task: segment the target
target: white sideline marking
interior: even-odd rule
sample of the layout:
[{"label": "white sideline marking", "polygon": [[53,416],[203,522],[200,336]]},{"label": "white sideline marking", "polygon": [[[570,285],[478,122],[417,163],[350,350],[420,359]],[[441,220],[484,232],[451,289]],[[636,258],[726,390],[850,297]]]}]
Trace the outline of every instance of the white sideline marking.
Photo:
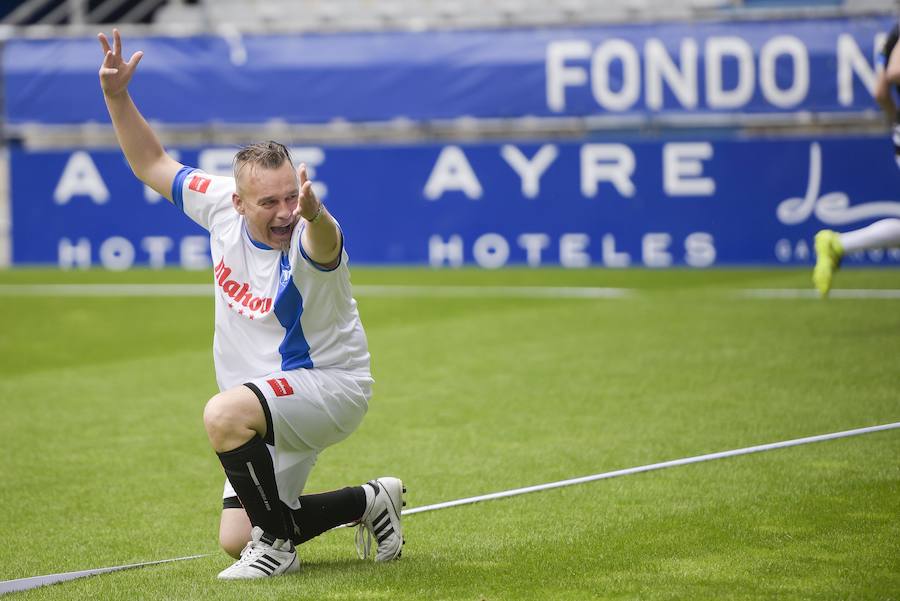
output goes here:
[{"label": "white sideline marking", "polygon": [[212,284],[6,284],[0,286],[0,296],[58,296],[75,297],[79,296],[100,297],[122,296],[133,297],[200,297],[211,296],[213,292]]},{"label": "white sideline marking", "polygon": [[[353,289],[354,295],[360,297],[417,298],[579,298],[588,299],[633,297],[637,293],[636,289],[608,287],[548,286],[409,285],[355,285]],[[124,297],[207,297],[213,294],[212,284],[0,284],[0,296]],[[732,292],[739,297],[759,299],[812,299],[818,297],[818,293],[811,289],[743,289]],[[831,291],[830,297],[838,299],[900,299],[900,289],[836,289]]]},{"label": "white sideline marking", "polygon": [[520,488],[413,508],[402,511],[403,515],[412,514],[507,497],[590,482],[594,481],[695,463],[806,444],[816,442],[847,437],[892,429],[900,428],[900,422],[861,428],[834,433],[820,435],[708,454],[630,468],[549,483]]},{"label": "white sideline marking", "polygon": [[[745,289],[737,292],[738,296],[746,298],[765,299],[816,299],[820,296],[815,289]],[[900,299],[900,290],[896,289],[832,289],[828,297],[838,299]]]},{"label": "white sideline marking", "polygon": [[209,556],[205,554],[177,558],[102,568],[24,578],[0,582],[0,595],[32,589],[47,585],[54,584],[79,578],[111,572],[178,561],[194,559]]},{"label": "white sideline marking", "polygon": [[352,287],[355,295],[375,297],[412,297],[477,298],[491,297],[510,298],[622,298],[630,295],[635,291],[624,288],[594,287],[521,286],[456,286],[446,285],[424,286],[402,285],[361,285]]},{"label": "white sideline marking", "polygon": [[[449,298],[482,298],[486,297],[509,298],[622,298],[630,295],[633,291],[625,288],[536,286],[452,286],[442,285],[424,286],[402,285],[358,285],[353,287],[354,295],[370,297]],[[214,287],[210,284],[0,284],[0,296],[93,296],[108,297],[116,296],[139,297],[203,297],[212,295]]]},{"label": "white sideline marking", "polygon": [[[900,422],[891,423],[820,435],[708,454],[619,470],[544,484],[531,486],[444,502],[403,510],[401,515],[410,515],[484,501],[503,498],[633,474],[724,458],[784,448],[794,446],[900,428]],[[0,595],[17,591],[21,591],[84,577],[127,569],[200,558],[210,556],[205,554],[172,559],[148,562],[19,579],[0,582]]]}]

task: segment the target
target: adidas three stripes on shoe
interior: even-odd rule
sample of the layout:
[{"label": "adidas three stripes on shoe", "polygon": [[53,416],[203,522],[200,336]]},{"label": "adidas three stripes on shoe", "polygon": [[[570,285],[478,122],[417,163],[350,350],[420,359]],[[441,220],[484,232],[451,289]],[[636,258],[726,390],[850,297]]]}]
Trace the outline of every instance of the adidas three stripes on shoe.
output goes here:
[{"label": "adidas three stripes on shoe", "polygon": [[366,483],[367,503],[366,509],[360,521],[356,539],[357,552],[360,558],[367,559],[371,553],[371,544],[373,537],[377,542],[375,561],[382,562],[400,558],[404,542],[401,521],[401,511],[405,503],[402,496],[406,491],[401,480],[391,477],[383,477]]}]

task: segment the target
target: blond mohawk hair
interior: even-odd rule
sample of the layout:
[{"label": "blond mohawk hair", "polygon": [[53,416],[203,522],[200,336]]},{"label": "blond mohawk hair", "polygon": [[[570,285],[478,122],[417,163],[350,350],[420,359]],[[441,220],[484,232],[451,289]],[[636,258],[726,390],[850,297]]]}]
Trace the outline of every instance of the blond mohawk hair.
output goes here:
[{"label": "blond mohawk hair", "polygon": [[263,142],[258,142],[242,147],[234,157],[233,166],[233,174],[236,181],[244,166],[259,167],[267,169],[275,169],[279,167],[286,161],[292,165],[292,160],[289,150],[282,144],[271,140]]}]

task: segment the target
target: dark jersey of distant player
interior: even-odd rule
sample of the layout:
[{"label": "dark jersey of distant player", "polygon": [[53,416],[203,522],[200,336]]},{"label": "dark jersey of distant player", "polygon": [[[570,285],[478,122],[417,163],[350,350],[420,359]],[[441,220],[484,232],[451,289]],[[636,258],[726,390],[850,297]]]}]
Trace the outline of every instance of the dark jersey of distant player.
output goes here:
[{"label": "dark jersey of distant player", "polygon": [[[898,41],[900,38],[900,24],[896,23],[894,25],[888,34],[887,38],[881,51],[881,56],[880,56],[883,67],[886,68],[891,54]],[[900,94],[900,85],[896,85],[895,88],[898,94]]]}]

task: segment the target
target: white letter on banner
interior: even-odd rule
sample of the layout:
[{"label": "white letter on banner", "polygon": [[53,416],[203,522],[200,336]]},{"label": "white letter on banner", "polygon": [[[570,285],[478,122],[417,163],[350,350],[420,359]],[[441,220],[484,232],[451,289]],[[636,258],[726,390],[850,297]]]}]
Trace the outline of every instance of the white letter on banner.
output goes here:
[{"label": "white letter on banner", "polygon": [[483,268],[494,269],[502,267],[506,264],[510,251],[508,243],[503,236],[495,233],[486,233],[479,237],[473,246],[473,255],[477,263]]},{"label": "white letter on banner", "polygon": [[590,241],[589,235],[582,233],[567,233],[560,236],[560,262],[562,266],[570,268],[579,268],[588,267],[591,263],[590,255],[585,251]]},{"label": "white letter on banner", "polygon": [[[806,98],[809,90],[809,60],[806,47],[800,40],[793,36],[777,36],[766,42],[760,53],[760,84],[764,97],[775,106],[782,108],[790,108],[799,104]],[[777,80],[777,60],[780,55],[790,56],[793,66],[793,84],[785,89],[779,88]]]},{"label": "white letter on banner", "polygon": [[443,240],[440,235],[432,235],[429,240],[429,262],[432,267],[441,267],[446,260],[450,267],[460,267],[463,263],[463,245],[462,238],[458,235],[452,235],[446,243]]},{"label": "white letter on banner", "polygon": [[602,257],[604,265],[608,267],[627,267],[630,263],[631,259],[629,254],[624,252],[617,252],[615,237],[611,234],[605,234],[602,240]]},{"label": "white letter on banner", "polygon": [[99,250],[99,254],[102,265],[107,269],[115,271],[120,271],[129,269],[132,265],[134,261],[135,251],[133,246],[129,240],[123,237],[115,236],[109,238],[102,243]]},{"label": "white letter on banner", "polygon": [[428,179],[424,191],[425,197],[430,200],[436,200],[448,190],[461,190],[471,199],[479,199],[483,193],[481,185],[462,149],[457,146],[448,146],[443,148]]},{"label": "white letter on banner", "polygon": [[635,193],[635,187],[630,177],[634,171],[636,163],[634,155],[629,147],[621,144],[585,144],[581,150],[581,186],[582,194],[586,197],[591,198],[597,195],[599,180],[612,182],[620,194],[625,197],[632,197]]},{"label": "white letter on banner", "polygon": [[715,182],[712,178],[700,177],[704,171],[702,161],[711,159],[713,155],[713,149],[712,144],[705,142],[697,143],[666,143],[663,147],[663,170],[664,192],[670,196],[712,196],[715,191]]},{"label": "white letter on banner", "polygon": [[716,251],[712,235],[704,232],[696,232],[688,235],[685,240],[685,247],[686,253],[685,260],[687,264],[693,267],[708,267],[715,263],[716,255]]},{"label": "white letter on banner", "polygon": [[316,167],[324,163],[326,157],[323,149],[319,147],[309,146],[302,147],[291,147],[289,151],[296,167],[301,163],[306,163],[309,179],[313,181],[313,191],[320,200],[326,199],[328,191],[326,184],[321,180],[316,179]]},{"label": "white letter on banner", "polygon": [[[634,47],[627,41],[619,39],[612,39],[601,44],[594,52],[591,64],[592,82],[592,91],[595,98],[601,106],[610,110],[622,111],[632,107],[637,100],[640,92],[640,62],[638,54]],[[611,90],[609,73],[610,63],[618,58],[622,64],[622,82],[621,89],[617,92]]]},{"label": "white letter on banner", "polygon": [[148,263],[152,269],[160,269],[165,266],[165,254],[173,247],[173,242],[171,238],[166,236],[149,236],[142,239],[141,246],[149,255]]},{"label": "white letter on banner", "polygon": [[76,151],[70,157],[65,167],[62,175],[54,191],[54,200],[56,204],[61,205],[67,204],[73,196],[82,195],[88,196],[97,204],[105,204],[109,199],[109,192],[89,153],[82,151]]},{"label": "white letter on banner", "polygon": [[[705,44],[706,99],[709,108],[737,108],[749,102],[752,97],[754,86],[754,60],[752,47],[744,40],[737,37],[710,37]],[[723,89],[722,72],[722,61],[725,56],[734,57],[738,62],[738,80],[735,88],[727,91]]]},{"label": "white letter on banner", "polygon": [[680,70],[674,63],[668,53],[664,44],[659,39],[651,39],[646,42],[644,50],[645,64],[645,79],[646,101],[648,108],[655,110],[661,110],[664,104],[663,93],[663,79],[667,83],[675,96],[683,107],[694,109],[698,103],[698,71],[697,67],[698,49],[696,41],[692,39],[682,40],[680,52]]},{"label": "white letter on banner", "polygon": [[520,177],[522,193],[526,198],[534,198],[540,193],[540,178],[553,161],[557,158],[558,154],[557,146],[551,144],[547,144],[542,146],[530,161],[521,152],[515,145],[504,145],[501,149],[501,155]]},{"label": "white letter on banner", "polygon": [[88,269],[91,265],[91,244],[88,238],[79,238],[75,245],[67,238],[61,238],[58,244],[58,266],[62,269],[69,269],[73,267],[77,267],[81,269]]},{"label": "white letter on banner", "polygon": [[208,268],[211,264],[211,260],[209,248],[209,240],[208,236],[184,236],[180,243],[180,262],[182,268],[190,270],[202,270]]},{"label": "white letter on banner", "polygon": [[[838,37],[837,50],[837,82],[839,103],[844,106],[850,106],[854,103],[853,80],[854,74],[858,76],[870,94],[874,95],[876,79],[876,70],[864,57],[852,35],[844,33]],[[881,47],[876,44],[876,48]]]},{"label": "white letter on banner", "polygon": [[550,239],[548,235],[540,233],[523,233],[518,238],[518,245],[526,250],[526,260],[528,265],[532,267],[536,267],[541,265],[542,259],[541,254],[543,249],[549,246]]},{"label": "white letter on banner", "polygon": [[580,67],[567,67],[565,63],[569,59],[577,59],[586,60],[590,58],[591,46],[588,41],[580,40],[551,41],[547,46],[546,59],[546,98],[549,109],[554,112],[562,112],[566,109],[565,94],[565,87],[570,86],[577,86],[584,85],[587,81],[587,73],[585,69]]},{"label": "white letter on banner", "polygon": [[667,267],[671,265],[672,261],[671,255],[667,250],[671,243],[671,236],[667,233],[648,233],[643,237],[642,244],[642,251],[644,264],[649,267]]}]

